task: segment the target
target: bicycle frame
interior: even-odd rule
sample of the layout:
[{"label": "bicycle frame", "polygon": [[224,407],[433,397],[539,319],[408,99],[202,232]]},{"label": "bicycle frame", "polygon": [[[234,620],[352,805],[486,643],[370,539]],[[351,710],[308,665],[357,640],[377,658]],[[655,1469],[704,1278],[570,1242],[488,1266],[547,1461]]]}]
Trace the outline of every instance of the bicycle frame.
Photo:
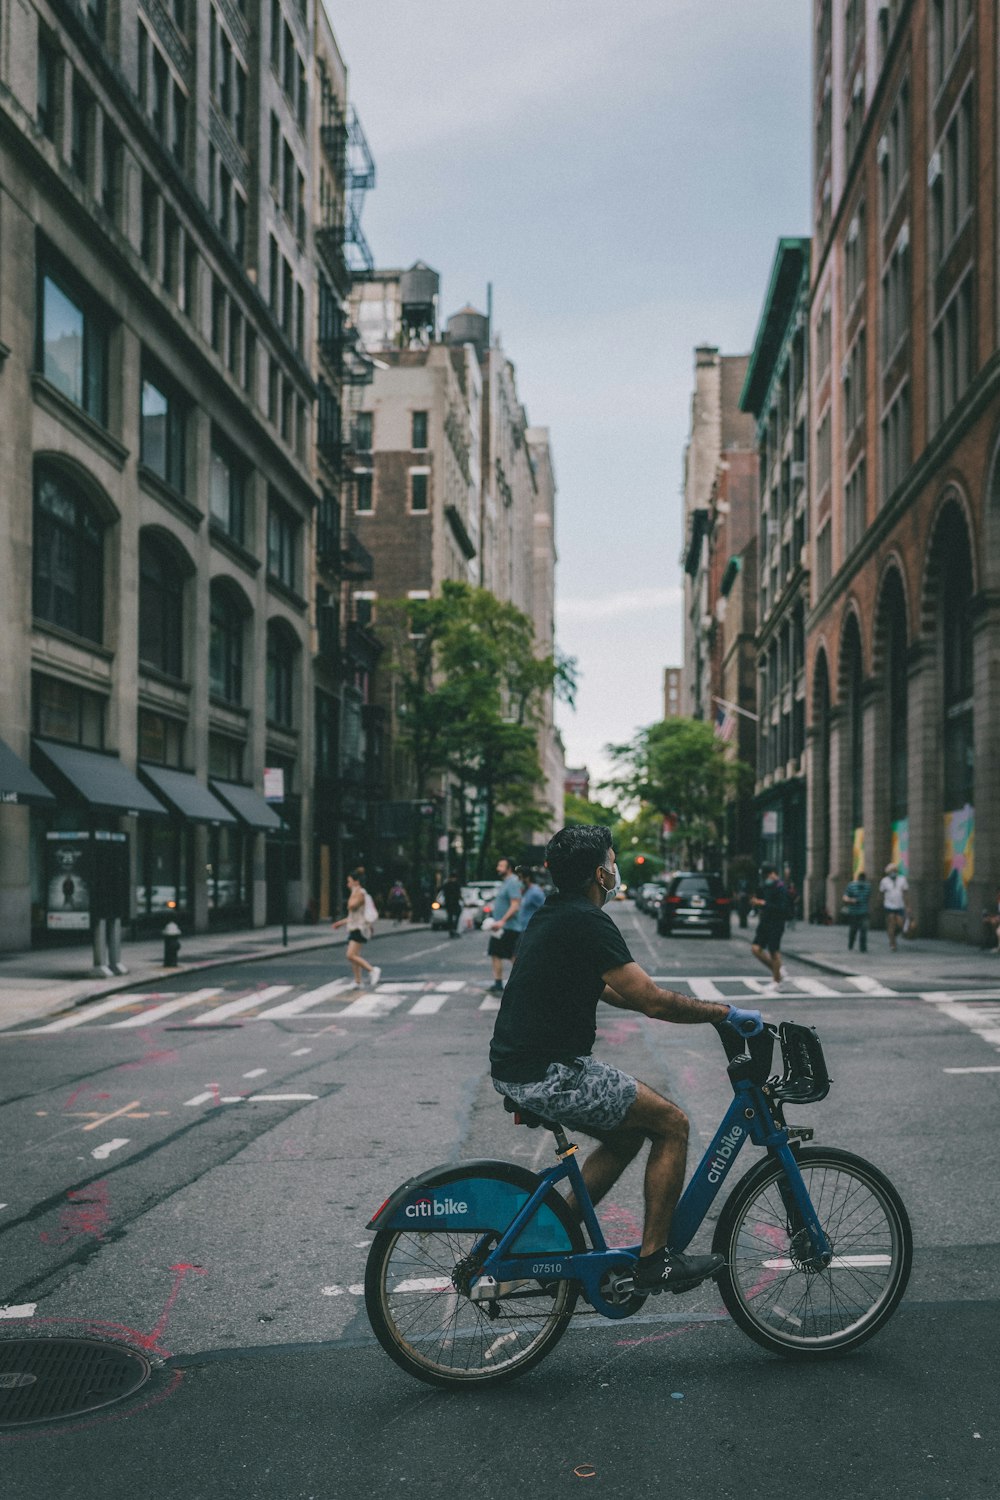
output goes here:
[{"label": "bicycle frame", "polygon": [[[476,1284],[488,1277],[499,1283],[526,1279],[578,1281],[594,1310],[609,1318],[624,1318],[634,1311],[627,1296],[620,1301],[610,1301],[600,1288],[607,1277],[632,1273],[640,1246],[608,1249],[577,1159],[578,1148],[573,1144],[558,1165],[541,1174],[538,1185],[483,1262]],[[691,1243],[747,1140],[764,1149],[783,1166],[782,1196],[790,1218],[807,1231],[815,1255],[825,1262],[832,1256],[832,1249],[814,1210],[791,1145],[788,1129],[775,1121],[769,1101],[760,1087],[745,1078],[733,1082],[734,1098],[679,1201],[673,1215],[670,1248],[681,1252]],[[592,1249],[574,1253],[512,1252],[511,1248],[529,1225],[551,1189],[567,1180],[579,1205]],[[487,1242],[484,1237],[471,1252],[474,1256]]]}]

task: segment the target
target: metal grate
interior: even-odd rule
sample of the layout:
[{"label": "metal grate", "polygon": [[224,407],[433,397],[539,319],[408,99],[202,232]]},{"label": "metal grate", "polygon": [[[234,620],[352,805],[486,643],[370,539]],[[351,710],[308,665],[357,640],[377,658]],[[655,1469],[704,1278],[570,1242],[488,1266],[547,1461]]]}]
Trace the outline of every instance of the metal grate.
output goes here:
[{"label": "metal grate", "polygon": [[0,1341],[0,1428],[50,1421],[88,1412],[124,1398],[142,1386],[150,1375],[150,1365],[143,1355],[126,1348],[89,1339],[42,1338]]}]

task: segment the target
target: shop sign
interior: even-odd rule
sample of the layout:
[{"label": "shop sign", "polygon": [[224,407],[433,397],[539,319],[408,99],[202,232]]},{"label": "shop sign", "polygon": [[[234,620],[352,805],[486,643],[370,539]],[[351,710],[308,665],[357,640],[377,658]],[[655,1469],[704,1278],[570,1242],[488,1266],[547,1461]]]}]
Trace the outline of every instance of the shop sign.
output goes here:
[{"label": "shop sign", "polygon": [[91,861],[90,836],[88,832],[50,832],[46,834],[47,890],[46,911],[46,926],[52,931],[89,930],[91,923]]}]

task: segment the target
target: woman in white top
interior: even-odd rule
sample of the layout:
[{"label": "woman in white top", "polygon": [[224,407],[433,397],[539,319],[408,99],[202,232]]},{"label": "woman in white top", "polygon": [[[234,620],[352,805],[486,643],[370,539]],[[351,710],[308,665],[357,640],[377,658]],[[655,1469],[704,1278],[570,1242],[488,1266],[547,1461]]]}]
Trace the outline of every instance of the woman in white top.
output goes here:
[{"label": "woman in white top", "polygon": [[333,929],[348,925],[347,958],[352,968],[356,988],[362,988],[363,973],[368,972],[370,988],[374,989],[378,985],[382,968],[369,964],[361,950],[371,935],[371,926],[366,917],[366,908],[371,900],[363,885],[364,870],[359,868],[347,876],[348,897],[347,916],[331,923]]}]

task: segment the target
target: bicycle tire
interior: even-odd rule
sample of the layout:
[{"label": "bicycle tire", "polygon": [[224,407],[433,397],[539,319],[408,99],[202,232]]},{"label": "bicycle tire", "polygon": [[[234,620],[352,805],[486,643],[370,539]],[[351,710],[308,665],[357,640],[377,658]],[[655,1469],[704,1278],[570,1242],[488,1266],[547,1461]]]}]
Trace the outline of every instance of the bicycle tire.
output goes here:
[{"label": "bicycle tire", "polygon": [[784,1355],[817,1358],[834,1356],[856,1347],[876,1333],[893,1314],[906,1288],[912,1263],[912,1234],[906,1210],[896,1189],[880,1170],[859,1156],[836,1148],[803,1147],[796,1156],[814,1207],[834,1250],[831,1266],[812,1270],[803,1265],[805,1231],[794,1238],[778,1188],[784,1169],[775,1158],[764,1159],[741,1180],[721,1212],[712,1248],[725,1256],[726,1266],[717,1279],[724,1303],[737,1326],[764,1348]]},{"label": "bicycle tire", "polygon": [[[371,1327],[383,1349],[402,1369],[426,1383],[454,1389],[494,1385],[521,1375],[550,1353],[567,1329],[580,1289],[570,1281],[556,1281],[550,1298],[529,1300],[514,1294],[495,1303],[475,1303],[455,1287],[453,1277],[457,1266],[486,1230],[382,1230],[377,1233],[366,1262],[365,1304]],[[539,1179],[525,1168],[500,1163],[478,1171],[476,1175],[510,1182],[523,1191],[526,1201]],[[581,1230],[561,1195],[552,1189],[546,1200],[565,1228],[574,1252],[586,1249]],[[507,1226],[504,1222],[493,1227],[496,1241]]]}]

